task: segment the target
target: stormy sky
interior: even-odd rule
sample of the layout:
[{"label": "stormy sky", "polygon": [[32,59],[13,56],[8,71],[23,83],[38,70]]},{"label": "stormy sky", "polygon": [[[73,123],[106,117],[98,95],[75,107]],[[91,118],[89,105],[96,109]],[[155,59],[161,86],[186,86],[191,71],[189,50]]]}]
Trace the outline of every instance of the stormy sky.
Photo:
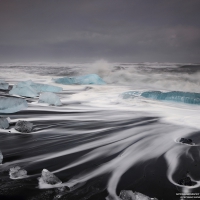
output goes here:
[{"label": "stormy sky", "polygon": [[63,62],[92,62],[99,59],[104,59],[111,62],[195,62],[200,62],[200,0],[0,0],[0,62],[40,62],[44,61]]}]

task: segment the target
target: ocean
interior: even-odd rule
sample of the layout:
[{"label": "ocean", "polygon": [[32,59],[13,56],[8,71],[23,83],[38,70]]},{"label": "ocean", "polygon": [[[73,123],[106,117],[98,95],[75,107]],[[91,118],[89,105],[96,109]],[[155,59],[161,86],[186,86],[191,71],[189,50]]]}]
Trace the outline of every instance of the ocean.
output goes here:
[{"label": "ocean", "polygon": [[[77,64],[55,63],[30,63],[0,64],[0,79],[4,79],[9,85],[9,90],[16,84],[21,81],[31,80],[38,83],[42,83],[62,87],[63,91],[57,93],[63,106],[54,106],[38,102],[38,98],[19,97],[26,99],[28,103],[28,108],[14,113],[0,113],[2,117],[11,117],[10,129],[0,129],[0,148],[4,160],[0,166],[0,199],[39,200],[106,200],[119,200],[120,190],[132,190],[160,200],[179,200],[182,193],[193,195],[200,192],[200,130],[200,108],[199,103],[188,103],[183,101],[179,102],[176,98],[164,99],[146,98],[138,94],[132,98],[122,98],[125,92],[135,92],[140,94],[144,92],[157,91],[164,93],[169,92],[180,92],[197,95],[200,91],[200,65],[191,63],[109,63],[105,61],[100,61],[93,63]],[[97,73],[105,81],[106,85],[66,85],[55,83],[53,79],[67,76],[71,77]],[[62,181],[62,185],[39,184],[38,180],[43,169],[47,169],[55,175]],[[13,127],[18,120],[25,120],[33,123],[33,131],[29,133],[19,133]],[[9,177],[9,168],[19,166],[27,171],[28,177],[13,179]],[[180,142],[181,138],[191,139],[194,143],[190,144]],[[0,90],[0,96],[11,96],[7,90]],[[181,183],[188,176],[191,184]]]}]

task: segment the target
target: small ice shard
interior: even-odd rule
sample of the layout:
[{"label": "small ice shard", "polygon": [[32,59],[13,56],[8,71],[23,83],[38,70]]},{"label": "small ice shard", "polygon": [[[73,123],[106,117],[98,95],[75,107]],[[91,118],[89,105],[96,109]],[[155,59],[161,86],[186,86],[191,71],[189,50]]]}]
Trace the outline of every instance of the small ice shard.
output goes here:
[{"label": "small ice shard", "polygon": [[47,103],[51,105],[55,105],[57,106],[62,105],[62,104],[59,97],[55,94],[50,92],[45,92],[41,94],[39,98],[39,103]]},{"label": "small ice shard", "polygon": [[28,107],[27,101],[24,99],[17,98],[11,97],[0,97],[0,113],[12,113],[17,112]]},{"label": "small ice shard", "polygon": [[35,97],[39,96],[38,92],[30,86],[26,85],[28,86],[17,86],[19,85],[15,86],[17,85],[13,86],[12,90],[9,91],[9,94],[17,95],[25,97]]},{"label": "small ice shard", "polygon": [[0,164],[2,164],[3,159],[3,155],[1,151],[0,152]]},{"label": "small ice shard", "polygon": [[189,144],[190,145],[194,145],[194,144],[191,139],[181,138],[179,142],[182,143]]},{"label": "small ice shard", "polygon": [[0,128],[5,129],[9,128],[9,126],[10,118],[2,117],[0,117]]},{"label": "small ice shard", "polygon": [[134,192],[134,193],[130,190],[123,190],[121,191],[119,196],[121,200],[158,200],[155,198],[151,198],[138,192]]},{"label": "small ice shard", "polygon": [[10,168],[10,170],[9,174],[11,179],[14,179],[27,177],[27,171],[23,169],[20,168],[22,167],[17,166],[15,167]]},{"label": "small ice shard", "polygon": [[106,84],[98,75],[94,74],[88,74],[88,75],[72,77],[66,77],[55,79],[53,79],[54,82],[67,85],[87,85],[91,84],[98,85],[102,85]]},{"label": "small ice shard", "polygon": [[9,84],[4,81],[5,80],[0,80],[0,89],[3,90],[8,90]]},{"label": "small ice shard", "polygon": [[16,130],[23,133],[30,133],[32,131],[33,127],[33,123],[27,121],[23,121],[19,120],[16,124],[15,126],[15,130]]},{"label": "small ice shard", "polygon": [[37,179],[39,180],[39,185],[42,186],[45,184],[51,185],[55,185],[60,184],[63,182],[52,173],[47,170],[48,169],[43,169],[42,172],[41,177]]},{"label": "small ice shard", "polygon": [[194,185],[193,184],[190,178],[190,177],[187,176],[185,177],[181,179],[180,179],[178,183],[181,185],[190,186]]},{"label": "small ice shard", "polygon": [[55,86],[51,85],[45,84],[36,83],[31,80],[27,80],[29,81],[23,81],[18,83],[17,86],[19,87],[23,87],[27,86],[31,87],[37,92],[58,92],[62,91],[62,88],[60,87]]}]

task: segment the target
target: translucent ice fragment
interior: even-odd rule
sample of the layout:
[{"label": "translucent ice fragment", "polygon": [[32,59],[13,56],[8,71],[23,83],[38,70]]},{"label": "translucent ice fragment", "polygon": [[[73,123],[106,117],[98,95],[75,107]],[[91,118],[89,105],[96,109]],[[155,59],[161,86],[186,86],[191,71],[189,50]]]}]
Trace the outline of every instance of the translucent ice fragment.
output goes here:
[{"label": "translucent ice fragment", "polygon": [[134,91],[130,91],[126,92],[121,94],[121,95],[123,99],[136,98],[134,97],[141,96],[150,99],[165,101],[169,101],[186,103],[191,104],[196,104],[200,105],[200,93],[185,92],[177,91],[166,92],[156,91],[148,91],[144,92]]},{"label": "translucent ice fragment", "polygon": [[53,86],[52,85],[36,83],[31,80],[27,80],[29,81],[23,81],[16,84],[18,85],[13,86],[13,89],[8,93],[18,95],[26,97],[34,97],[38,96],[40,92],[58,92],[62,91],[62,89],[61,87]]},{"label": "translucent ice fragment", "polygon": [[43,168],[42,173],[40,178],[38,178],[39,182],[39,186],[41,186],[41,187],[45,185],[46,184],[51,185],[55,185],[60,184],[63,182],[58,178],[54,175],[54,174],[50,172],[46,169],[44,169]]},{"label": "translucent ice fragment", "polygon": [[30,133],[31,132],[33,127],[33,123],[27,121],[23,121],[19,120],[16,124],[15,126],[15,130],[16,130],[23,133]]},{"label": "translucent ice fragment", "polygon": [[106,84],[98,75],[94,74],[88,74],[88,75],[72,77],[66,77],[55,79],[53,79],[54,82],[67,85],[71,85],[75,84],[80,85],[90,85],[88,84],[101,85]]},{"label": "translucent ice fragment", "polygon": [[42,103],[47,103],[51,105],[55,105],[57,106],[62,105],[62,104],[59,97],[55,94],[50,92],[45,92],[41,94],[39,98],[39,102]]},{"label": "translucent ice fragment", "polygon": [[4,81],[5,80],[0,80],[0,89],[3,90],[8,90],[9,84]]},{"label": "translucent ice fragment", "polygon": [[17,86],[19,87],[23,87],[28,86],[32,87],[35,91],[40,92],[58,92],[62,91],[62,88],[60,87],[50,85],[46,84],[36,83],[31,80],[27,80],[29,81],[23,81],[18,83]]},{"label": "translucent ice fragment", "polygon": [[9,94],[17,95],[25,97],[34,97],[39,96],[38,92],[33,88],[32,87],[27,85],[28,86],[20,86],[16,85],[18,86],[13,86],[12,90],[9,91]]},{"label": "translucent ice fragment", "polygon": [[5,129],[9,128],[9,124],[10,118],[2,117],[0,117],[0,128]]},{"label": "translucent ice fragment", "polygon": [[146,98],[154,99],[159,100],[171,101],[178,102],[193,104],[200,104],[200,93],[183,92],[179,91],[166,92],[156,91],[146,91],[148,92],[144,92],[140,95]]},{"label": "translucent ice fragment", "polygon": [[17,112],[28,107],[27,101],[24,99],[17,98],[11,97],[0,97],[0,113],[12,113]]},{"label": "translucent ice fragment", "polygon": [[27,177],[27,171],[23,169],[20,168],[22,167],[17,166],[15,167],[10,168],[10,170],[9,174],[11,179],[14,179]]}]

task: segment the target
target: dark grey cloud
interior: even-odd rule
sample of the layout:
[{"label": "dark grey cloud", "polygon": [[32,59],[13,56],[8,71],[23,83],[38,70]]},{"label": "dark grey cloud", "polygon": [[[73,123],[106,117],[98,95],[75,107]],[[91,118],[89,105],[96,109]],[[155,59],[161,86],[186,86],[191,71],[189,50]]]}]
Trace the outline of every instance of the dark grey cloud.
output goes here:
[{"label": "dark grey cloud", "polygon": [[103,58],[109,61],[122,62],[141,62],[146,61],[153,62],[157,61],[162,62],[200,62],[200,14],[199,10],[200,4],[200,0],[95,0],[0,0],[0,62],[28,61],[51,61],[88,62]]}]

